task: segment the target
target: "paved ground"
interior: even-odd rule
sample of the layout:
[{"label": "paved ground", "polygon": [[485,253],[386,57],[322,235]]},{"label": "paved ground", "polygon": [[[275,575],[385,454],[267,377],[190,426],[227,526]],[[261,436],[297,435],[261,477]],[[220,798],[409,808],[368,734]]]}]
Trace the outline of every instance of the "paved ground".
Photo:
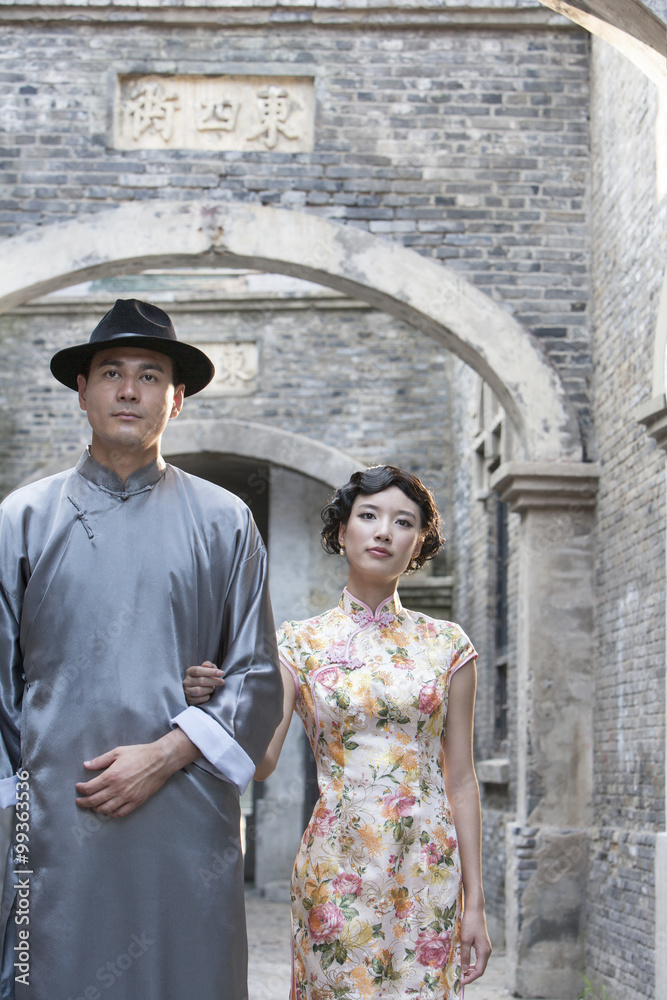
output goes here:
[{"label": "paved ground", "polygon": [[[282,902],[269,902],[250,889],[246,896],[249,945],[249,1000],[288,1000],[289,994],[291,969],[290,962],[290,935],[289,904]],[[484,977],[465,989],[465,1000],[509,1000],[510,995],[504,986],[505,956],[494,952]]]}]

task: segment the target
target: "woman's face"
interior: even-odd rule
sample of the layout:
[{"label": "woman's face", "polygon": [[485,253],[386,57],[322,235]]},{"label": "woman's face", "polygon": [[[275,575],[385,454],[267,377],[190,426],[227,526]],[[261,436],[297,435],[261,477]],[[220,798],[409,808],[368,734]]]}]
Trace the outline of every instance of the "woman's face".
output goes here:
[{"label": "woman's face", "polygon": [[379,493],[368,495],[359,495],[355,500],[347,523],[339,527],[339,542],[344,548],[352,571],[379,579],[396,579],[407,569],[412,558],[420,553],[422,542],[421,513],[417,504],[405,495],[399,487],[392,486]]}]

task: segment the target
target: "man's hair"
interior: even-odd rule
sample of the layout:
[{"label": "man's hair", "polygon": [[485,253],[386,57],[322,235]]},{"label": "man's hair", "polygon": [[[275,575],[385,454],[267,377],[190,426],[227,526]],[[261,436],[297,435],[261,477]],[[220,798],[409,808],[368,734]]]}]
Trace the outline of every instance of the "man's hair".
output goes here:
[{"label": "man's hair", "polygon": [[340,554],[341,548],[338,536],[340,526],[348,522],[354,501],[358,496],[377,494],[393,486],[398,487],[408,498],[416,503],[420,510],[423,541],[421,551],[411,564],[411,568],[419,569],[439,552],[445,541],[442,531],[442,520],[438,512],[433,494],[422,483],[417,477],[410,473],[392,466],[375,466],[360,472],[353,473],[348,482],[337,490],[323,509],[321,515],[324,525],[321,534],[322,547],[330,554]]}]

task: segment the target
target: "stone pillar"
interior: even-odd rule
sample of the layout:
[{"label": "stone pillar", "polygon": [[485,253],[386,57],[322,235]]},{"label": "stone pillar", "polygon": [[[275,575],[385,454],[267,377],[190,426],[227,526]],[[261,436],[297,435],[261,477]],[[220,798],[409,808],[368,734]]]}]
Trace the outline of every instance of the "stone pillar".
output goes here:
[{"label": "stone pillar", "polygon": [[580,996],[584,963],[584,923],[588,854],[586,832],[592,821],[593,612],[594,604],[592,534],[598,469],[589,463],[506,463],[499,468],[490,483],[512,510],[521,514],[519,552],[517,674],[517,819],[507,827],[506,918],[508,989],[519,996],[562,998],[566,1000]]},{"label": "stone pillar", "polygon": [[[337,603],[345,578],[345,561],[326,555],[320,544],[321,510],[331,492],[329,487],[308,477],[281,467],[271,466],[270,480],[268,553],[270,591],[276,623],[307,618]],[[269,898],[289,900],[289,882],[304,824],[304,811],[307,745],[301,721],[295,714],[275,772],[264,783],[263,795],[256,804],[255,883]]]},{"label": "stone pillar", "polygon": [[[654,951],[655,991],[656,1000],[667,1000],[667,831],[656,834],[654,883],[655,887],[655,947]],[[648,433],[667,455],[667,402],[663,393],[641,406],[635,413],[637,420],[646,426]],[[654,391],[664,379],[665,341],[667,333],[667,278],[661,306],[662,322],[657,325],[662,331],[662,344],[656,346],[656,365],[663,363],[663,372],[657,371],[654,376]],[[667,803],[667,786],[664,797]],[[667,757],[667,742],[664,750]]]}]

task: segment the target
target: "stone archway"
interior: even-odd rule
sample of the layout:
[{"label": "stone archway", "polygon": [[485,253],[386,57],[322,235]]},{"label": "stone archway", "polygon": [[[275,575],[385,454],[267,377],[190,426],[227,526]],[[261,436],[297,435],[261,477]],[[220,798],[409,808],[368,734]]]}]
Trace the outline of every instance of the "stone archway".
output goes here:
[{"label": "stone archway", "polygon": [[590,32],[602,38],[626,56],[655,83],[667,84],[667,35],[664,22],[657,13],[658,5],[655,1],[649,5],[636,0],[539,0],[542,4],[569,18]]},{"label": "stone archway", "polygon": [[[250,267],[305,278],[358,297],[427,333],[468,363],[489,383],[515,427],[519,458],[542,461],[581,462],[582,448],[576,418],[557,373],[536,339],[499,305],[453,271],[409,249],[354,228],[308,214],[253,205],[217,205],[156,202],[134,203],[31,231],[7,240],[0,283],[0,313],[56,289],[87,279],[163,266],[207,266]],[[128,255],[128,233],[132,233],[132,254]]]},{"label": "stone archway", "polygon": [[[571,932],[572,914],[585,907],[585,882],[580,871],[573,873],[576,899],[564,900],[544,876],[543,865],[568,854],[574,831],[581,849],[589,819],[587,804],[592,777],[588,689],[579,682],[591,659],[593,607],[591,525],[596,469],[582,461],[582,446],[576,418],[558,374],[537,341],[501,307],[453,271],[394,242],[308,214],[251,205],[153,202],[135,203],[31,231],[6,240],[5,266],[0,276],[0,313],[43,294],[87,279],[165,266],[248,267],[305,278],[357,297],[425,332],[465,361],[488,382],[514,425],[517,460],[497,470],[496,488],[522,515],[519,561],[519,628],[517,666],[519,678],[518,821],[508,833],[509,957],[513,990],[535,996],[539,981],[558,983],[565,954],[572,976],[553,995],[576,995],[583,958],[580,935]],[[226,451],[226,447],[203,426],[184,427],[180,443],[177,423],[164,449],[173,454],[196,448]],[[540,853],[536,861],[537,895],[521,879],[517,859],[525,855],[527,837]],[[322,482],[327,455],[309,449],[302,459]],[[548,677],[551,684],[548,702],[549,726],[544,725],[545,698],[542,683]],[[278,445],[298,454],[299,442],[283,439]],[[264,427],[262,449],[278,446]],[[551,682],[555,649],[563,667]],[[559,607],[560,615],[545,618],[544,607]],[[254,430],[237,426],[238,441]],[[551,916],[547,927],[541,918],[545,905]],[[569,802],[567,818],[556,806]],[[554,927],[565,940],[552,939]],[[562,621],[570,623],[565,636]]]},{"label": "stone archway", "polygon": [[248,457],[292,470],[331,487],[336,487],[346,480],[352,472],[366,466],[346,453],[301,434],[296,434],[264,424],[233,420],[190,420],[182,418],[169,424],[163,439],[163,454],[168,458],[170,454],[213,452],[242,457]]}]

